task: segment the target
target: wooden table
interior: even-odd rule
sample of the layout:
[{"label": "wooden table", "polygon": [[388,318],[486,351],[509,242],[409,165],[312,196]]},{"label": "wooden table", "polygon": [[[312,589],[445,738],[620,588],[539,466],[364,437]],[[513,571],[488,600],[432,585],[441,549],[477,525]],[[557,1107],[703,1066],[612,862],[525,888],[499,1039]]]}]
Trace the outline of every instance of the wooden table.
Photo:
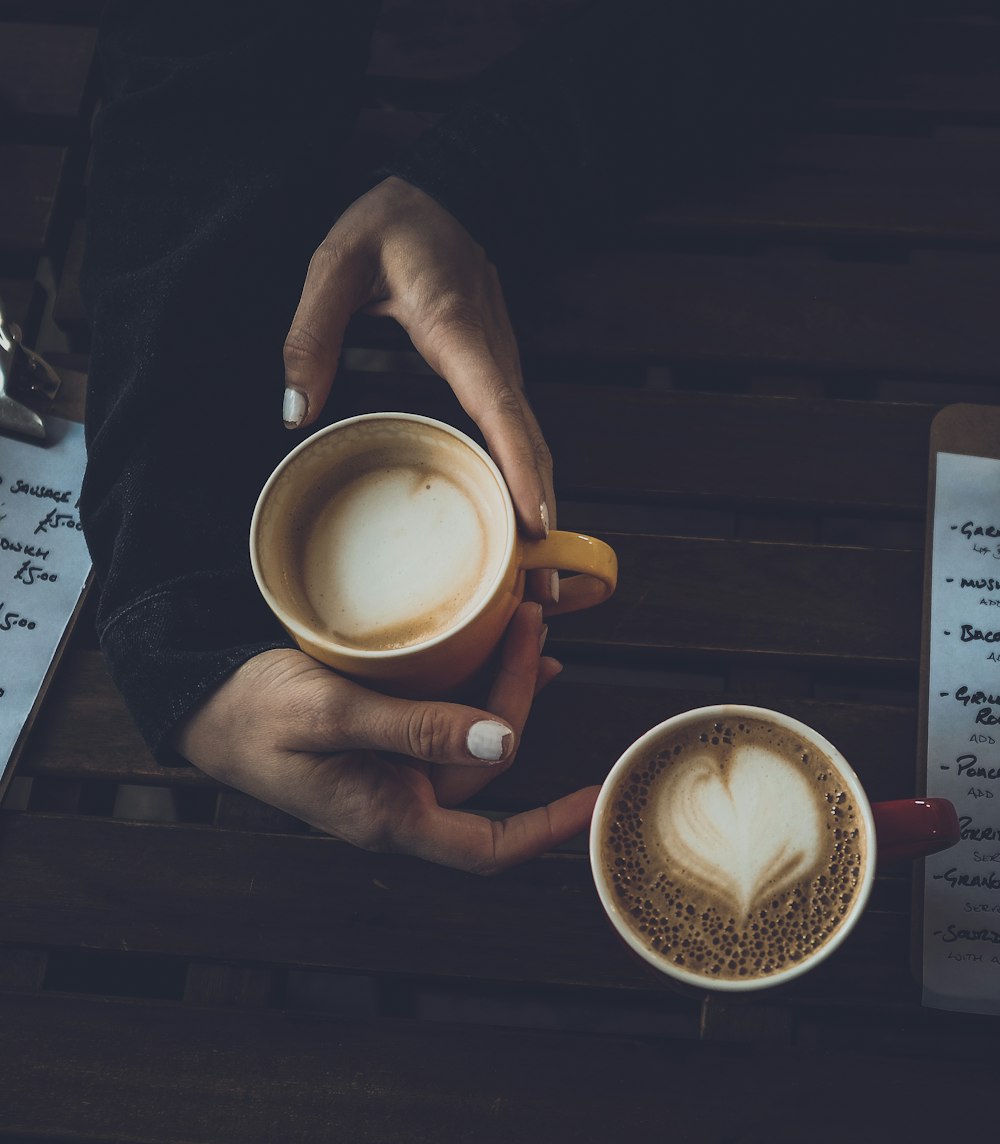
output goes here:
[{"label": "wooden table", "polygon": [[[601,914],[581,841],[491,880],[349,848],[192,770],[163,770],[151,760],[111,685],[85,618],[61,668],[0,817],[0,1139],[151,1142],[617,1140],[769,1142],[992,1137],[996,1020],[922,1009],[909,969],[911,884],[905,870],[882,875],[858,929],[829,962],[788,988],[742,1002],[675,995],[623,952]],[[556,463],[560,526],[599,534],[620,553],[620,590],[605,607],[551,622],[549,648],[567,669],[536,703],[516,766],[475,800],[483,812],[512,812],[601,779],[626,745],[651,725],[680,710],[730,699],[778,708],[812,724],[842,749],[876,799],[914,791],[929,422],[949,401],[1000,401],[1000,80],[996,10],[971,2],[916,5],[904,60],[869,93],[829,101],[762,178],[629,223],[616,243],[551,272],[541,292],[548,302],[519,318],[527,378]],[[63,59],[59,83],[17,105],[0,133],[3,185],[0,292],[36,332],[46,285],[78,368],[86,368],[86,338],[75,287],[86,119],[93,102],[91,6],[52,3],[0,27],[0,51]],[[372,61],[370,136],[401,137],[463,77],[517,38],[534,5],[488,3],[428,6],[417,32],[402,3],[387,4]],[[447,390],[379,329],[359,324],[348,362],[361,402],[460,420]]]}]

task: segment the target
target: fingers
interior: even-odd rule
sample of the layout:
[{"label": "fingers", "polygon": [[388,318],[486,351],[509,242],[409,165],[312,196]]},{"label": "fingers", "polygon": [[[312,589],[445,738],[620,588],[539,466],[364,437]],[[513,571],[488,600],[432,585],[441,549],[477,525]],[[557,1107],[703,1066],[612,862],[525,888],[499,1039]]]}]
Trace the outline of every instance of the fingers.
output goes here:
[{"label": "fingers", "polygon": [[[519,608],[510,625],[503,645],[500,663],[487,703],[488,708],[515,730],[519,740],[536,694],[561,671],[561,664],[549,658],[539,658],[547,630],[543,625],[540,607],[536,604],[524,604]],[[433,769],[431,777],[438,800],[444,806],[452,806],[465,802],[511,765],[515,752],[511,751],[494,769],[438,766]]]},{"label": "fingers", "polygon": [[489,712],[454,703],[410,701],[383,696],[358,687],[348,710],[335,713],[332,733],[327,736],[327,750],[339,751],[361,749],[382,750],[430,763],[480,767],[492,767],[511,757],[516,749],[516,733],[508,723]]},{"label": "fingers", "polygon": [[446,380],[481,431],[508,484],[521,527],[534,539],[544,536],[554,515],[550,454],[524,393],[518,350],[496,269],[464,227],[434,199],[402,181],[390,179],[372,192],[378,202],[392,206],[393,236],[382,243],[384,286],[382,299],[370,312],[387,314],[399,321],[426,362]]},{"label": "fingers", "polygon": [[[477,306],[435,313],[433,322],[425,328],[422,312],[406,328],[415,346],[435,370],[448,381],[462,405],[482,431],[488,449],[500,469],[509,488],[519,526],[529,536],[540,540],[555,526],[556,516],[551,456],[538,423],[524,393],[515,340],[493,267],[484,267],[486,298]],[[545,605],[558,600],[558,581],[552,571],[533,572],[529,584],[529,597]]]},{"label": "fingers", "polygon": [[371,298],[377,272],[377,259],[369,256],[367,245],[353,241],[350,217],[346,215],[333,229],[311,259],[299,303],[284,345],[285,387],[282,415],[286,428],[300,428],[313,423],[319,415],[328,397],[340,356],[344,333],[350,317]]},{"label": "fingers", "polygon": [[488,448],[500,468],[508,486],[520,526],[531,538],[543,538],[555,521],[551,457],[536,418],[526,398],[515,343],[498,284],[490,283],[497,295],[478,311],[440,315],[426,335],[418,326],[407,331],[430,365],[448,381],[465,410],[481,429]]},{"label": "fingers", "polygon": [[517,740],[526,719],[536,685],[542,625],[540,608],[533,603],[520,607],[513,618],[503,646],[500,668],[486,711],[452,703],[412,701],[384,696],[339,679],[331,688],[329,705],[326,710],[327,730],[322,746],[329,750],[378,749],[437,764],[489,768],[510,762],[516,752]]},{"label": "fingers", "polygon": [[416,823],[412,835],[397,840],[407,852],[437,863],[482,874],[494,874],[516,864],[537,856],[568,840],[588,827],[600,788],[594,786],[582,789],[542,807],[497,821],[461,811],[432,808]]}]

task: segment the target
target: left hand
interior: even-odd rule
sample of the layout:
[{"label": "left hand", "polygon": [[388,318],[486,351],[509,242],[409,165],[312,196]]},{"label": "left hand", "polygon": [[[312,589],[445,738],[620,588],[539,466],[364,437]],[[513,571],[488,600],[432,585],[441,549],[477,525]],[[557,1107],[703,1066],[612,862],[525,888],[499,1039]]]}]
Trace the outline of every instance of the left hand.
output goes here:
[{"label": "left hand", "polygon": [[[560,671],[558,662],[539,655],[543,630],[540,606],[523,603],[511,622],[502,648],[500,666],[483,712],[455,704],[414,702],[380,695],[346,679],[292,648],[265,652],[248,661],[204,701],[179,727],[174,742],[180,752],[211,776],[290,813],[325,832],[366,849],[398,852],[488,875],[544,852],[587,828],[599,787],[589,787],[500,821],[455,809],[513,763],[518,741],[535,694]],[[467,734],[473,721],[495,718],[511,729],[499,762],[491,764],[472,754]]]}]

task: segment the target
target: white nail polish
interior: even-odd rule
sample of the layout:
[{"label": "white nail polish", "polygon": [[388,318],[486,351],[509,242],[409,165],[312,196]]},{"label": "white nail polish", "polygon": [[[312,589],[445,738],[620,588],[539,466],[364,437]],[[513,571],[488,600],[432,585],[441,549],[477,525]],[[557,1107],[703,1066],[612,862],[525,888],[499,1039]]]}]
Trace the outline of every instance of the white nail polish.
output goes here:
[{"label": "white nail polish", "polygon": [[540,515],[543,528],[546,537],[549,535],[550,525],[549,511],[546,503],[543,501],[540,505]]},{"label": "white nail polish", "polygon": [[467,746],[470,754],[483,761],[492,762],[498,762],[502,757],[505,738],[511,734],[510,728],[499,722],[487,720],[481,720],[470,727],[467,739]]},{"label": "white nail polish", "polygon": [[543,653],[548,634],[548,626],[544,625],[541,630],[539,638],[539,654]]},{"label": "white nail polish", "polygon": [[292,388],[286,388],[284,392],[282,415],[283,421],[287,426],[296,427],[300,425],[305,416],[306,410],[306,400],[304,394]]},{"label": "white nail polish", "polygon": [[551,573],[550,584],[550,591],[553,603],[558,603],[559,599],[559,579],[558,572],[554,571]]}]

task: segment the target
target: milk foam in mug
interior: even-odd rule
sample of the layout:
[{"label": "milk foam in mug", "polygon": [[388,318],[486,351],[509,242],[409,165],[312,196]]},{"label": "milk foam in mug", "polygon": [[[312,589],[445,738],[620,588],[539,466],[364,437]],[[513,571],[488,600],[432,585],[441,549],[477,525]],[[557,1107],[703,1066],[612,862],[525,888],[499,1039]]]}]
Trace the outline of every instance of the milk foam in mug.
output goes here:
[{"label": "milk foam in mug", "polygon": [[251,525],[250,548],[254,575],[268,605],[303,650],[347,675],[388,692],[425,697],[448,695],[477,673],[495,649],[524,594],[526,570],[552,567],[578,573],[561,581],[559,603],[546,608],[547,615],[589,607],[611,596],[617,582],[617,561],[611,547],[593,537],[554,530],[542,541],[519,536],[510,494],[495,463],[477,443],[449,425],[410,413],[377,413],[340,421],[309,437],[288,455],[268,480],[258,500]]}]

